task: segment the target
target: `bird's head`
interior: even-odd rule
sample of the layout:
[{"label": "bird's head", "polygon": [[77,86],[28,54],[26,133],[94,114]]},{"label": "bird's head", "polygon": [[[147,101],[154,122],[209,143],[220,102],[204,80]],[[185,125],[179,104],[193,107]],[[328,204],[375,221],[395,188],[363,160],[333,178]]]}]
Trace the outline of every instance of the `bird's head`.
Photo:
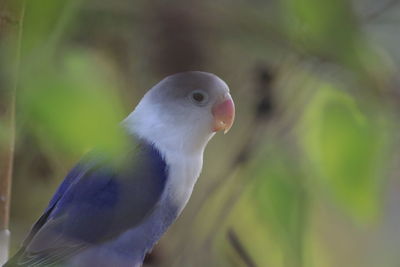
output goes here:
[{"label": "bird's head", "polygon": [[235,109],[233,101],[226,83],[214,74],[197,71],[193,71],[175,74],[167,77],[161,81],[148,91],[132,114],[126,119],[126,123],[135,133],[151,142],[165,147],[169,149],[181,149],[185,151],[191,151],[195,152],[199,150],[203,151],[205,146],[215,132],[220,131],[228,132],[232,126],[235,114]]}]

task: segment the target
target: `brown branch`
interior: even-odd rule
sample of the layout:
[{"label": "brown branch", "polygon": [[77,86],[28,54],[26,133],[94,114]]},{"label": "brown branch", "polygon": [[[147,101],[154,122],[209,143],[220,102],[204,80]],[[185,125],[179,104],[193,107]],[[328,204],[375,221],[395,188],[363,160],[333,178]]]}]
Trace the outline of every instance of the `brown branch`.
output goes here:
[{"label": "brown branch", "polygon": [[227,233],[227,237],[229,242],[233,248],[246,265],[248,267],[255,267],[257,266],[254,261],[250,256],[239,239],[239,238],[233,229],[229,229]]},{"label": "brown branch", "polygon": [[397,4],[399,3],[399,0],[389,0],[379,8],[366,15],[364,18],[364,21],[371,21],[377,18],[385,12],[392,8]]}]

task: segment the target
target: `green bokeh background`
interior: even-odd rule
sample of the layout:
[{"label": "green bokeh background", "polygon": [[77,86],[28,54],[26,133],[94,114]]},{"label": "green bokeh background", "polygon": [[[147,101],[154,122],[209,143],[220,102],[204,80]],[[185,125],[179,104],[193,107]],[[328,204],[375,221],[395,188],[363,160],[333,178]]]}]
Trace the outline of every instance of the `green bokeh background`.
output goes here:
[{"label": "green bokeh background", "polygon": [[[121,152],[127,143],[118,125],[120,121],[131,112],[147,89],[167,75],[186,70],[201,70],[216,73],[228,83],[237,107],[236,123],[227,136],[217,135],[210,143],[205,154],[203,172],[188,206],[180,218],[162,239],[147,261],[146,266],[189,266],[358,267],[400,267],[400,186],[398,165],[400,84],[398,76],[400,61],[399,3],[395,1],[348,0],[284,0],[218,1],[72,0],[1,0],[2,38],[16,29],[21,26],[21,38],[1,45],[2,91],[9,90],[10,80],[17,79],[16,125],[17,129],[11,213],[12,251],[16,249],[66,173],[83,154],[96,145],[113,155]],[[0,149],[7,141],[7,128],[0,117]],[[23,5],[25,9],[23,20],[15,23],[2,17],[14,16]]]}]

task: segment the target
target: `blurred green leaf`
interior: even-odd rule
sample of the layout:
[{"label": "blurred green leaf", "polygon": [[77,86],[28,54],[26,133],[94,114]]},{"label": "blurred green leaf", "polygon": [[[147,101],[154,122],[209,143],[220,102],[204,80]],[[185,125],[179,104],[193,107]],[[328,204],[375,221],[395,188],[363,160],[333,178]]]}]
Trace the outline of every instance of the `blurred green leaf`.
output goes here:
[{"label": "blurred green leaf", "polygon": [[301,266],[303,254],[302,250],[305,221],[307,217],[306,201],[306,196],[302,184],[304,177],[295,158],[289,155],[281,147],[274,151],[268,159],[263,161],[257,175],[255,184],[253,197],[260,210],[260,215],[270,227],[272,233],[276,233],[275,239],[277,238],[281,246],[286,252],[286,266]]},{"label": "blurred green leaf", "polygon": [[29,124],[39,136],[51,140],[65,150],[74,153],[79,153],[95,146],[111,152],[120,151],[124,146],[125,138],[118,123],[123,117],[123,113],[117,96],[114,84],[107,69],[103,68],[101,62],[93,56],[79,51],[73,51],[64,55],[61,66],[54,67],[44,64],[28,79],[23,81],[23,91],[21,104],[29,120]]},{"label": "blurred green leaf", "polygon": [[379,190],[379,172],[382,147],[382,135],[384,131],[376,119],[368,117],[360,111],[355,102],[350,96],[337,90],[328,84],[321,87],[311,100],[303,119],[301,137],[304,148],[318,177],[318,181],[323,181],[327,188],[334,196],[343,209],[356,218],[367,220],[374,218],[378,213]]},{"label": "blurred green leaf", "polygon": [[324,58],[329,58],[351,67],[360,68],[360,57],[366,55],[366,51],[365,42],[361,41],[362,36],[357,25],[357,20],[353,11],[351,2],[346,0],[337,0],[333,1],[327,0],[285,0],[283,5],[284,9],[284,16],[289,35],[293,38],[296,43],[299,44],[307,50]]},{"label": "blurred green leaf", "polygon": [[[26,1],[25,15],[23,29],[22,56],[32,60],[37,60],[39,57],[42,63],[44,59],[53,56],[57,42],[60,38],[67,28],[71,26],[71,22],[76,12],[76,7],[82,0],[60,0],[56,1],[50,0],[37,0],[35,1]],[[34,64],[38,62],[30,62]]]},{"label": "blurred green leaf", "polygon": [[77,13],[77,7],[81,0],[64,1],[40,0],[38,1],[27,1],[21,53],[21,88],[18,103],[24,117],[35,134],[44,142],[52,142],[60,148],[71,153],[78,154],[93,147],[98,147],[112,153],[119,151],[124,147],[125,137],[119,126],[119,122],[123,118],[121,106],[115,88],[116,83],[109,68],[93,53],[71,48],[62,50],[58,43],[73,24],[73,19]]}]

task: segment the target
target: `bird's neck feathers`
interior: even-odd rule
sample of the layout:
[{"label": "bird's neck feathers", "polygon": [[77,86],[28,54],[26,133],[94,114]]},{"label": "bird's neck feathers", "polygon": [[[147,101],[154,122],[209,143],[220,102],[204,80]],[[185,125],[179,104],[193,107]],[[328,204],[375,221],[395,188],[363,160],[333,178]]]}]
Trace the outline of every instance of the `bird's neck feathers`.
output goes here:
[{"label": "bird's neck feathers", "polygon": [[122,122],[129,132],[150,143],[157,149],[164,158],[167,164],[169,172],[169,181],[166,186],[167,194],[170,198],[179,208],[180,213],[188,200],[201,171],[203,162],[203,153],[206,145],[213,135],[213,133],[202,132],[199,125],[192,125],[193,129],[188,125],[173,123],[171,118],[160,110],[155,104],[150,101],[146,95],[141,101],[134,111]]},{"label": "bird's neck feathers", "polygon": [[214,134],[199,130],[198,125],[187,125],[183,123],[179,123],[173,122],[171,117],[163,111],[159,110],[159,106],[151,102],[148,94],[146,94],[132,113],[125,119],[123,123],[130,133],[132,133],[145,140],[151,143],[165,156],[172,160],[176,157],[195,158],[202,158],[205,147]]}]

